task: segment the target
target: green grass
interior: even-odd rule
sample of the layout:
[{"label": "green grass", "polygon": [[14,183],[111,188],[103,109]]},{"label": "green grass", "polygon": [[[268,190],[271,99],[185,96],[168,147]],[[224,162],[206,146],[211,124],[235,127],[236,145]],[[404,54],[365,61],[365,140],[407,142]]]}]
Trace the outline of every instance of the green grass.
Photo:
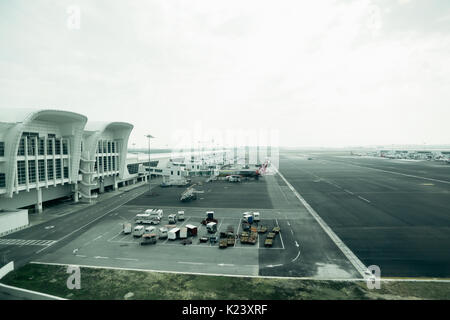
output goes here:
[{"label": "green grass", "polygon": [[133,293],[131,299],[174,299],[178,300],[195,299],[205,300],[224,299],[250,300],[255,299],[267,300],[312,299],[331,299],[335,300],[350,299],[450,299],[450,283],[424,282],[383,282],[380,290],[369,290],[364,282],[278,279],[210,276],[117,270],[90,268],[81,268],[81,290],[69,290],[66,285],[67,278],[66,267],[50,265],[29,264],[8,274],[1,281],[5,284],[54,295],[70,299],[123,299],[127,293]]}]

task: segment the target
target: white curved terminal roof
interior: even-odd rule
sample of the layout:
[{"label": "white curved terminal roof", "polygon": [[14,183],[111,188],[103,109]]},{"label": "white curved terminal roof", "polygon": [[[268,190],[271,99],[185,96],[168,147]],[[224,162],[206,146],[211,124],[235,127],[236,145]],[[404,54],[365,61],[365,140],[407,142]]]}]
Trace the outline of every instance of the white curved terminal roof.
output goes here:
[{"label": "white curved terminal roof", "polygon": [[0,111],[0,122],[7,123],[24,123],[29,122],[34,120],[51,121],[59,122],[61,123],[65,122],[80,121],[87,122],[87,117],[81,114],[68,111],[53,109],[46,109],[24,108],[2,108]]},{"label": "white curved terminal roof", "polygon": [[118,128],[125,129],[132,129],[133,125],[129,123],[123,122],[107,122],[89,121],[85,126],[84,130],[87,131],[93,131],[91,132],[97,131],[102,132],[106,130],[107,129],[120,129]]}]

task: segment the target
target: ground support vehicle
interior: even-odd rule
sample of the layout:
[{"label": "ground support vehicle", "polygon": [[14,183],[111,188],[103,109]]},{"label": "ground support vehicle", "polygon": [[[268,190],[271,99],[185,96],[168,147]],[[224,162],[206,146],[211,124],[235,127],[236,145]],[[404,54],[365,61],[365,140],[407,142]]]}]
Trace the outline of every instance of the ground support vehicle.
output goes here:
[{"label": "ground support vehicle", "polygon": [[267,227],[261,225],[261,226],[258,227],[258,233],[262,233],[263,234],[267,232]]},{"label": "ground support vehicle", "polygon": [[149,234],[147,233],[148,234],[143,234],[142,237],[140,244],[143,245],[152,244],[156,244],[157,240],[157,235],[154,233]]},{"label": "ground support vehicle", "polygon": [[187,239],[183,239],[181,242],[181,244],[185,245],[192,244],[192,239],[186,238]]},{"label": "ground support vehicle", "polygon": [[273,238],[266,238],[264,244],[265,247],[272,247],[273,242]]},{"label": "ground support vehicle", "polygon": [[272,239],[274,239],[276,237],[276,233],[272,232],[269,232],[267,236],[267,238]]},{"label": "ground support vehicle", "polygon": [[210,243],[213,244],[215,244],[218,240],[217,236],[212,236],[208,239],[210,239]]},{"label": "ground support vehicle", "polygon": [[133,230],[133,236],[136,237],[140,237],[144,234],[145,228],[144,230],[144,226],[140,225],[136,226],[135,226]]},{"label": "ground support vehicle", "polygon": [[160,228],[159,229],[159,239],[166,239],[168,236],[168,229],[164,227]]},{"label": "ground support vehicle", "polygon": [[219,241],[219,248],[222,249],[227,248],[227,239],[223,239]]},{"label": "ground support vehicle", "polygon": [[277,234],[281,231],[279,226],[275,227],[272,229],[272,232]]},{"label": "ground support vehicle", "polygon": [[130,223],[124,223],[123,226],[123,233],[126,234],[130,234],[132,231],[132,227]]}]

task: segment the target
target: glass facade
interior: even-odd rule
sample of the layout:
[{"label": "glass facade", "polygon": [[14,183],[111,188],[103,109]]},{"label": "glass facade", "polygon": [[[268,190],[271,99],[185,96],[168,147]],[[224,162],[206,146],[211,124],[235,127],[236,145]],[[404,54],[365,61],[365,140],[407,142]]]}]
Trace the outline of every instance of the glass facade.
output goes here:
[{"label": "glass facade", "polygon": [[38,160],[38,170],[39,180],[40,182],[45,181],[45,160]]},{"label": "glass facade", "polygon": [[25,161],[18,161],[17,164],[17,168],[18,184],[21,185],[26,184],[26,176],[25,165]]},{"label": "glass facade", "polygon": [[5,173],[0,173],[0,188],[5,188],[6,186]]}]

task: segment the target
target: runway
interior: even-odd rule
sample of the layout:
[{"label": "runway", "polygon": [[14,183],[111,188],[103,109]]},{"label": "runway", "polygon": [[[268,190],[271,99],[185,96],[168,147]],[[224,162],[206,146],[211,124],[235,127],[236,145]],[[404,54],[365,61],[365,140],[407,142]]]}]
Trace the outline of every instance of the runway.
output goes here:
[{"label": "runway", "polygon": [[[280,171],[301,195],[365,265],[378,265],[381,269],[382,276],[397,277],[450,277],[450,166],[434,162],[415,162],[334,155],[330,153],[302,154],[301,152],[289,151],[280,154]],[[308,161],[308,155],[314,159]]]}]

